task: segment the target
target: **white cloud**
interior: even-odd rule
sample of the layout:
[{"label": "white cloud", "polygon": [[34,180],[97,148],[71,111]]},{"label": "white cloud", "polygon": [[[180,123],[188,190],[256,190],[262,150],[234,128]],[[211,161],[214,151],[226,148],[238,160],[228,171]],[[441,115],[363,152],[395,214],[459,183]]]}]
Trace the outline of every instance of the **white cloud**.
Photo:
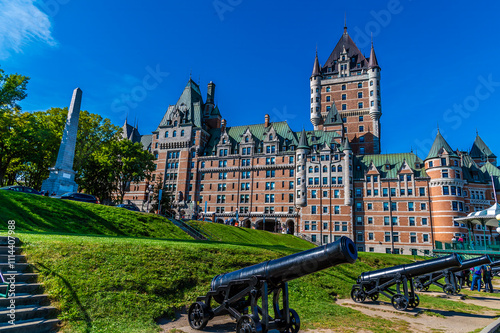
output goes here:
[{"label": "white cloud", "polygon": [[51,46],[56,46],[57,44],[51,33],[51,22],[48,15],[35,6],[35,0],[0,0],[0,59],[6,59],[13,53],[22,53],[25,46],[34,42],[41,42]]}]

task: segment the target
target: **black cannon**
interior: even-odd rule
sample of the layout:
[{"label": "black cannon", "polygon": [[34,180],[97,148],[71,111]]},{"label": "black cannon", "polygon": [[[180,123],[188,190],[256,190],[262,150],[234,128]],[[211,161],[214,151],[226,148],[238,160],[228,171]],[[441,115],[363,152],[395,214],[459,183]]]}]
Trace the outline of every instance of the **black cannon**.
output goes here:
[{"label": "black cannon", "polygon": [[[418,291],[428,291],[429,286],[433,284],[443,289],[444,292],[449,295],[458,293],[461,289],[461,283],[458,283],[456,275],[462,271],[467,270],[473,267],[491,263],[491,258],[487,255],[463,261],[461,267],[452,267],[439,271],[415,277],[414,276],[413,282],[414,288]],[[445,279],[444,284],[439,282],[443,277]]]},{"label": "black cannon", "polygon": [[[404,265],[400,265],[392,267],[369,272],[365,272],[360,275],[357,280],[357,284],[353,285],[351,292],[351,297],[356,303],[364,302],[367,297],[376,302],[380,294],[389,298],[394,308],[398,310],[405,310],[409,307],[417,307],[419,304],[419,299],[414,290],[412,278],[417,276],[444,269],[461,265],[461,258],[456,254],[448,256]],[[396,290],[389,289],[396,284]]]},{"label": "black cannon", "polygon": [[[268,261],[232,272],[218,275],[212,279],[210,290],[206,296],[198,297],[196,302],[189,307],[188,318],[191,328],[202,330],[207,325],[208,321],[217,316],[228,314],[237,321],[236,333],[264,333],[274,328],[283,333],[298,333],[300,326],[300,321],[298,315],[294,310],[289,308],[288,287],[288,281],[343,263],[354,263],[357,258],[357,251],[353,242],[348,237],[342,237],[338,241],[278,259]],[[270,313],[269,298],[272,294],[272,304],[273,318]],[[212,300],[219,304],[212,307]]]}]

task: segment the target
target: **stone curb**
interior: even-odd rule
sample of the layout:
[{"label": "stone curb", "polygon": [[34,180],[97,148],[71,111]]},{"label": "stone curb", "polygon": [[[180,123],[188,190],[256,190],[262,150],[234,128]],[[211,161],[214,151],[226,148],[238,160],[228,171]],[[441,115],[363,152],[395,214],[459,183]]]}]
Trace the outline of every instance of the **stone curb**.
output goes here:
[{"label": "stone curb", "polygon": [[481,329],[480,333],[492,333],[497,332],[500,328],[500,316],[497,320],[487,326],[482,330]]}]

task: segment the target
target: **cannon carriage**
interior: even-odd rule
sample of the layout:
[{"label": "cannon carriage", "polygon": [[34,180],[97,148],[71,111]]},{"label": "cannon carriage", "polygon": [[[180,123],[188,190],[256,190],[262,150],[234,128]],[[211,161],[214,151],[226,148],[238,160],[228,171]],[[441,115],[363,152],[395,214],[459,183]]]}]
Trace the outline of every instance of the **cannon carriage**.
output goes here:
[{"label": "cannon carriage", "polygon": [[229,314],[236,322],[236,333],[265,333],[272,329],[277,330],[281,333],[297,333],[300,328],[300,319],[296,311],[289,307],[288,286],[288,281],[343,263],[354,263],[357,258],[357,251],[353,242],[348,237],[341,237],[338,241],[278,259],[268,261],[232,272],[218,275],[212,280],[210,290],[205,296],[198,297],[196,302],[191,305],[188,312],[188,320],[191,327],[198,330],[203,330],[211,319],[217,316]]},{"label": "cannon carriage", "polygon": [[368,298],[375,302],[381,294],[390,299],[392,304],[395,309],[403,311],[409,307],[414,308],[419,305],[419,298],[414,289],[413,278],[417,276],[426,274],[451,267],[456,267],[461,265],[461,259],[456,253],[452,255],[440,258],[391,267],[374,271],[362,273],[357,280],[357,284],[353,285],[351,292],[351,298],[358,303],[364,302]]},{"label": "cannon carriage", "polygon": [[[487,255],[463,261],[461,267],[453,267],[423,275],[415,277],[413,280],[414,288],[418,291],[427,291],[431,285],[435,285],[441,288],[445,293],[450,295],[458,293],[461,291],[461,285],[458,281],[456,274],[461,271],[469,269],[473,267],[491,263],[491,258]],[[443,278],[445,279],[444,284],[438,281]]]}]

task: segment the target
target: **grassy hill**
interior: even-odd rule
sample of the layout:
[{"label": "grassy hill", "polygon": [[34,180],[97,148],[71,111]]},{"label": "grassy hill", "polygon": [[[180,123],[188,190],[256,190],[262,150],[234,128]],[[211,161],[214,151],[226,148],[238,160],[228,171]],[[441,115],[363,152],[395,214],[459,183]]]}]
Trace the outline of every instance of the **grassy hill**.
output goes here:
[{"label": "grassy hill", "polygon": [[[203,295],[208,291],[211,279],[216,275],[289,254],[290,248],[275,249],[211,242],[63,235],[21,234],[29,261],[40,271],[46,290],[61,311],[59,318],[64,322],[63,332],[155,332],[159,329],[155,322],[162,317],[172,318],[175,310],[191,304],[197,296]],[[353,283],[361,272],[379,267],[410,262],[408,257],[364,253],[354,265],[342,265],[290,282],[291,306],[298,312],[305,327],[351,327],[359,329],[368,324],[376,332],[398,331],[405,328],[400,324],[378,319],[374,320],[354,310],[335,305],[336,297],[348,298]]]},{"label": "grassy hill", "polygon": [[176,239],[192,239],[169,221],[162,217],[152,214],[133,212],[120,208],[51,198],[1,190],[0,195],[0,216],[5,227],[8,220],[16,220],[16,231],[86,234],[137,237],[148,237]]}]

